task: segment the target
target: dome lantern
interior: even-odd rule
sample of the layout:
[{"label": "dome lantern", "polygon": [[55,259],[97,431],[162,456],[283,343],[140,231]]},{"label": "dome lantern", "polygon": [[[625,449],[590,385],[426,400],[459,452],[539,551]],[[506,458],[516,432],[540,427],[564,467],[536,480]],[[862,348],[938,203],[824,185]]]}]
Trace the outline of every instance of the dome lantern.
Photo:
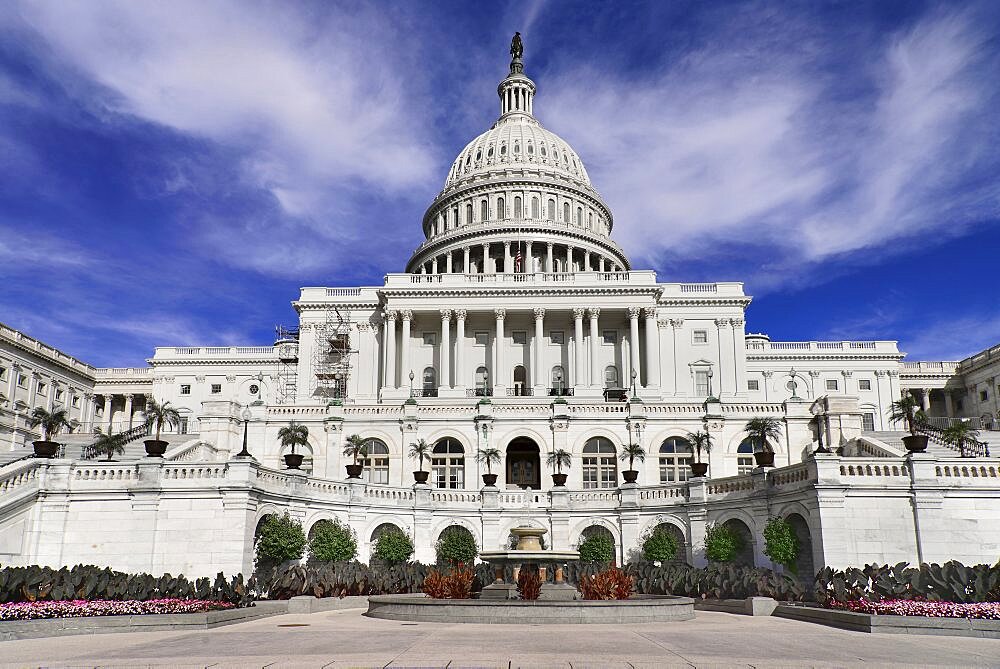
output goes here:
[{"label": "dome lantern", "polygon": [[523,59],[522,61],[523,47],[519,32],[516,32],[512,40],[510,51],[512,58],[510,65],[510,74],[498,85],[498,92],[501,102],[501,118],[509,114],[524,114],[531,116],[533,112],[533,98],[535,91],[535,83],[524,74]]}]

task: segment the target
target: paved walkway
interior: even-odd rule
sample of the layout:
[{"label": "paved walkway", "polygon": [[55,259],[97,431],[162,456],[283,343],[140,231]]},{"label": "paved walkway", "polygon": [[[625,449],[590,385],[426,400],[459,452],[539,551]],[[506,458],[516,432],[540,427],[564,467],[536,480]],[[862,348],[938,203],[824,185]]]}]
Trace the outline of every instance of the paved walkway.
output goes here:
[{"label": "paved walkway", "polygon": [[695,621],[628,626],[608,625],[513,626],[410,623],[363,618],[360,609],[307,615],[284,615],[202,632],[163,632],[96,635],[0,642],[0,666],[97,667],[275,667],[567,667],[741,667],[878,666],[1000,666],[1000,640],[952,637],[877,635],[844,631],[780,618],[740,616],[713,612],[698,612]]}]

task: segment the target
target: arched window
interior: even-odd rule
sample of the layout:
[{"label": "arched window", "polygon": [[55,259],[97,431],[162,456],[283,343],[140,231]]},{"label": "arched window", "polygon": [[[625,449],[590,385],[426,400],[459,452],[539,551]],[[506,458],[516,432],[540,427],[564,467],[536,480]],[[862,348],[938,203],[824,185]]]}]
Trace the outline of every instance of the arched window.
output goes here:
[{"label": "arched window", "polygon": [[659,466],[661,483],[686,481],[689,477],[690,471],[690,463],[692,455],[692,449],[690,444],[687,440],[680,437],[670,437],[661,444],[659,451]]},{"label": "arched window", "polygon": [[593,214],[588,212],[587,217],[587,228],[592,230],[593,226]]},{"label": "arched window", "polygon": [[609,439],[601,437],[594,437],[587,441],[583,450],[583,489],[608,488],[613,488],[617,487],[616,449]]},{"label": "arched window", "polygon": [[486,221],[489,217],[488,204],[487,200],[482,200],[481,205],[481,212],[480,221]]},{"label": "arched window", "polygon": [[506,218],[505,201],[503,197],[497,198],[497,217],[500,221]]},{"label": "arched window", "polygon": [[437,387],[436,371],[434,367],[427,367],[423,370],[422,377],[422,386],[426,397],[427,395],[427,391],[435,391]]},{"label": "arched window", "polygon": [[548,219],[554,221],[556,220],[556,205],[554,199],[549,199],[547,207],[548,209]]},{"label": "arched window", "polygon": [[543,158],[547,156],[546,148],[543,144],[540,148],[541,155]]},{"label": "arched window", "polygon": [[737,467],[739,475],[749,474],[755,466],[755,461],[753,455],[754,450],[752,438],[747,438],[742,441],[737,450]]},{"label": "arched window", "polygon": [[364,466],[363,479],[374,484],[389,484],[389,450],[384,442],[375,438],[369,438],[364,441],[366,455],[358,461]]},{"label": "arched window", "polygon": [[500,149],[500,155],[504,157],[507,153],[507,148],[505,143],[502,143]]},{"label": "arched window", "polygon": [[476,396],[490,396],[490,390],[488,386],[488,371],[485,366],[481,366],[476,369],[475,378]]},{"label": "arched window", "polygon": [[534,150],[533,145],[530,141],[527,145],[527,153],[528,155],[532,155],[534,154]]},{"label": "arched window", "polygon": [[583,224],[583,211],[582,207],[578,207],[577,210],[576,224],[580,226],[584,225]]},{"label": "arched window", "polygon": [[619,388],[619,381],[618,370],[616,366],[612,365],[605,368],[605,388]]},{"label": "arched window", "polygon": [[526,372],[525,367],[521,365],[514,366],[513,375],[513,390],[514,396],[525,396],[527,388],[526,383]]},{"label": "arched window", "polygon": [[562,395],[565,387],[566,379],[564,368],[560,365],[552,366],[551,375],[551,387],[553,390],[553,394],[558,395]]},{"label": "arched window", "polygon": [[459,489],[464,487],[464,450],[462,446],[457,440],[450,438],[443,438],[436,443],[432,452],[432,470],[434,477],[434,485],[439,488]]},{"label": "arched window", "polygon": [[459,210],[457,206],[452,208],[450,220],[450,226],[446,223],[446,230],[450,228],[456,228],[458,225],[458,214]]},{"label": "arched window", "polygon": [[521,150],[519,141],[515,141],[513,151],[516,154],[520,154]]},{"label": "arched window", "polygon": [[476,156],[476,161],[478,162],[480,161],[482,157],[482,153],[481,149],[477,149]]},{"label": "arched window", "polygon": [[473,218],[473,208],[472,204],[468,204],[466,207],[465,222],[463,222],[467,225],[471,223]]},{"label": "arched window", "polygon": [[514,219],[522,219],[522,200],[520,196],[516,196],[514,200]]},{"label": "arched window", "polygon": [[566,224],[570,222],[570,207],[569,203],[564,203],[563,208],[563,220]]},{"label": "arched window", "polygon": [[559,153],[557,149],[553,149],[553,156],[554,160],[558,161],[559,157]]},{"label": "arched window", "polygon": [[539,200],[537,197],[533,197],[531,201],[531,219],[538,219],[540,214],[539,209]]},{"label": "arched window", "polygon": [[494,154],[494,149],[492,145],[491,145],[488,150],[487,154],[487,158],[492,158]]}]

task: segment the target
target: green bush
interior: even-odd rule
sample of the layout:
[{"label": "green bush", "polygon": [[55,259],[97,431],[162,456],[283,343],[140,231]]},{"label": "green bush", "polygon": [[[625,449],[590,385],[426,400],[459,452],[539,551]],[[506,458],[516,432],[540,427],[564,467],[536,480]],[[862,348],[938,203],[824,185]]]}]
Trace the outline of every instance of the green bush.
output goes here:
[{"label": "green bush", "polygon": [[355,533],[350,527],[338,519],[318,521],[312,533],[313,535],[309,542],[310,559],[319,562],[342,562],[354,559],[357,552],[357,542]]},{"label": "green bush", "polygon": [[793,574],[797,575],[796,562],[800,552],[800,542],[789,522],[781,517],[772,517],[768,522],[763,532],[765,543],[764,552],[772,561],[785,567]]},{"label": "green bush", "polygon": [[672,561],[676,557],[679,547],[679,545],[674,535],[662,527],[656,527],[644,540],[642,546],[642,552],[644,559],[648,561],[666,563]]},{"label": "green bush", "polygon": [[604,532],[596,533],[584,538],[578,547],[581,562],[590,563],[610,564],[614,562],[615,552],[614,539]]},{"label": "green bush", "polygon": [[450,526],[443,531],[438,540],[436,547],[437,558],[439,562],[449,563],[455,565],[460,563],[467,564],[472,564],[478,554],[478,548],[475,539],[467,529],[459,526]]},{"label": "green bush", "polygon": [[256,561],[258,565],[279,564],[286,561],[302,559],[307,541],[300,522],[292,519],[287,513],[281,516],[269,516],[265,521],[256,542]]},{"label": "green bush", "polygon": [[734,561],[744,547],[744,541],[735,531],[725,525],[709,525],[706,530],[706,534],[704,542],[706,558],[713,562],[729,562]]},{"label": "green bush", "polygon": [[407,562],[414,552],[414,544],[408,535],[399,529],[392,529],[382,533],[377,539],[373,555],[377,559],[390,564],[399,564]]}]

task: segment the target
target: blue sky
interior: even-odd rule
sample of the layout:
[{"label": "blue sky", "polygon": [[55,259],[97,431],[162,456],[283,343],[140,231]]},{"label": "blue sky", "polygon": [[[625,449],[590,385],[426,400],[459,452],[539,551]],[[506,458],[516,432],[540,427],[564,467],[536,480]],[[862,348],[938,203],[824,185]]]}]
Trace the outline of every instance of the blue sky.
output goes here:
[{"label": "blue sky", "polygon": [[459,149],[496,119],[496,84],[506,73],[508,44],[515,29],[524,36],[526,71],[538,84],[536,116],[575,147],[616,216],[614,236],[639,268],[653,267],[665,281],[740,280],[753,297],[747,328],[780,339],[897,339],[912,359],[957,359],[1000,341],[1000,122],[1000,2],[597,2],[428,3],[14,2],[0,4],[0,320],[98,366],[140,365],[156,345],[270,344],[273,325],[296,320],[289,303],[302,285],[379,285],[384,272],[401,270],[420,237],[420,221]]}]

